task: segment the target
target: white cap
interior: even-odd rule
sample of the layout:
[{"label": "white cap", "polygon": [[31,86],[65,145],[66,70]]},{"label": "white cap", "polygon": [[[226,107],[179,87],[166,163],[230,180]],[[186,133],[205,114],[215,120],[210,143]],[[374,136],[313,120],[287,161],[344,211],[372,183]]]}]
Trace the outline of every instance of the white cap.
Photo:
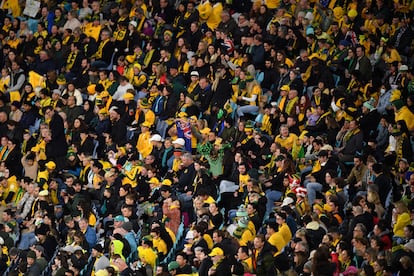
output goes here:
[{"label": "white cap", "polygon": [[135,21],[130,21],[129,24],[134,26],[136,29],[137,25],[137,22]]},{"label": "white cap", "polygon": [[185,140],[182,138],[178,138],[171,143],[174,144],[175,144],[183,146],[185,145]]},{"label": "white cap", "polygon": [[333,147],[330,145],[328,144],[326,144],[322,146],[320,150],[333,151]]},{"label": "white cap", "polygon": [[199,77],[199,75],[198,71],[191,71],[190,76],[195,76]]},{"label": "white cap", "polygon": [[294,203],[294,201],[292,197],[286,197],[283,201],[281,207],[287,206],[293,203]]},{"label": "white cap", "polygon": [[402,65],[399,67],[399,71],[408,71],[408,66],[406,65]]},{"label": "white cap", "polygon": [[150,142],[154,141],[155,142],[162,142],[162,137],[158,134],[154,134],[149,140]]}]

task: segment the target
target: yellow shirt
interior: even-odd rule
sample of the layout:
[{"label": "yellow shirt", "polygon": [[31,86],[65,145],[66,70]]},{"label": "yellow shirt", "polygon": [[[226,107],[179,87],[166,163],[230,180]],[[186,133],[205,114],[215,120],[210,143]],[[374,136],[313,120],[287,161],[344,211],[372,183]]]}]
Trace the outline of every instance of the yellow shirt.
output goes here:
[{"label": "yellow shirt", "polygon": [[10,76],[6,76],[6,77],[0,79],[0,92],[4,93],[6,89],[6,85],[8,87],[10,84]]},{"label": "yellow shirt", "polygon": [[135,165],[128,171],[124,172],[124,177],[122,180],[122,185],[129,184],[134,188],[137,186],[137,180],[136,182],[137,176],[140,173],[141,167],[137,165]]},{"label": "yellow shirt", "polygon": [[157,259],[157,255],[155,251],[151,248],[145,248],[142,246],[138,246],[138,255],[141,261],[148,264],[153,268],[155,268],[156,263]]},{"label": "yellow shirt", "polygon": [[272,246],[276,247],[277,251],[275,254],[275,256],[280,254],[280,253],[285,246],[285,240],[280,232],[275,232],[269,237],[268,241]]},{"label": "yellow shirt", "polygon": [[214,243],[211,236],[209,234],[205,233],[203,236],[204,240],[206,241],[207,245],[210,250],[213,248],[214,244]]},{"label": "yellow shirt", "polygon": [[245,175],[241,175],[240,173],[239,178],[239,192],[243,192],[244,190],[245,185],[246,187],[248,180],[249,182],[250,177],[247,173]]},{"label": "yellow shirt", "polygon": [[248,244],[248,243],[253,241],[255,236],[253,234],[248,227],[243,233],[239,241],[239,245],[242,246],[247,246]]},{"label": "yellow shirt", "polygon": [[290,229],[287,223],[283,223],[280,227],[279,225],[279,229],[278,231],[284,239],[286,244],[284,245],[287,245],[291,239],[292,238],[292,234]]},{"label": "yellow shirt", "polygon": [[136,147],[138,151],[142,156],[144,158],[150,154],[152,152],[153,146],[151,142],[149,140],[151,136],[151,134],[150,132],[140,133],[137,143],[137,145]]},{"label": "yellow shirt", "polygon": [[393,232],[395,236],[400,237],[404,237],[404,227],[411,224],[410,214],[406,212],[401,214],[400,213],[397,217],[397,220],[393,228]]},{"label": "yellow shirt", "polygon": [[6,205],[6,203],[4,201],[8,196],[10,192],[14,192],[14,194],[11,200],[10,199],[10,203],[14,201],[17,195],[17,192],[19,188],[19,185],[15,176],[11,176],[7,181],[8,181],[8,185],[6,188],[2,187],[1,194],[3,199],[2,204],[2,205]]},{"label": "yellow shirt", "polygon": [[164,240],[163,240],[159,237],[153,239],[153,245],[154,249],[155,249],[160,253],[162,253],[165,257],[168,253],[167,246]]},{"label": "yellow shirt", "polygon": [[281,137],[281,135],[279,135],[275,138],[275,142],[278,143],[280,143],[282,147],[284,147],[289,150],[291,150],[294,144],[298,138],[297,135],[293,134],[294,133],[289,133],[288,137]]}]

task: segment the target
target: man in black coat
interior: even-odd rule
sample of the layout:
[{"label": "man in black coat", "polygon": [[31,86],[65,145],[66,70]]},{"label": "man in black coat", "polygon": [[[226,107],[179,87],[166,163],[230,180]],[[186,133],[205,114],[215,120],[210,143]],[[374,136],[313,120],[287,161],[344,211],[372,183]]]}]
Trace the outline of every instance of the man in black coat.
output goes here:
[{"label": "man in black coat", "polygon": [[65,159],[67,151],[67,146],[64,127],[64,122],[62,117],[57,113],[55,111],[52,106],[47,106],[42,110],[46,120],[50,120],[49,125],[50,133],[47,134],[45,138],[46,143],[46,154],[49,159],[53,160],[56,164],[56,170],[59,171],[63,169],[65,165]]},{"label": "man in black coat", "polygon": [[121,119],[121,114],[119,108],[115,106],[114,106],[109,110],[111,123],[112,123],[111,134],[113,141],[116,145],[124,145],[126,141],[126,125]]}]

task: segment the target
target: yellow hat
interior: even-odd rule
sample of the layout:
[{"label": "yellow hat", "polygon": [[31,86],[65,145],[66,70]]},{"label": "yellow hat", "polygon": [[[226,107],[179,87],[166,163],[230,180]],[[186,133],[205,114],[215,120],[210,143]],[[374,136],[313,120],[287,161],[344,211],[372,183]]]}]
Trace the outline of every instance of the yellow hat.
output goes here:
[{"label": "yellow hat", "polygon": [[101,98],[108,97],[110,96],[109,92],[105,90],[106,91],[102,91],[99,95]]},{"label": "yellow hat", "polygon": [[155,177],[153,177],[149,179],[148,182],[150,184],[152,184],[159,185],[160,183],[159,179]]},{"label": "yellow hat", "polygon": [[221,248],[217,247],[213,248],[213,249],[209,255],[210,257],[219,256],[223,256],[224,254],[223,250]]},{"label": "yellow hat", "polygon": [[353,18],[355,18],[358,14],[358,12],[354,9],[352,9],[348,11],[348,17]]},{"label": "yellow hat", "polygon": [[51,161],[50,161],[45,164],[46,168],[52,170],[56,168],[56,166],[55,162]]},{"label": "yellow hat", "polygon": [[209,134],[211,130],[210,128],[206,127],[201,130],[200,131],[201,134]]},{"label": "yellow hat", "polygon": [[149,108],[150,106],[150,104],[149,104],[147,99],[145,98],[143,98],[141,99],[139,104],[140,108],[144,109],[145,108]]},{"label": "yellow hat", "polygon": [[137,62],[136,61],[133,65],[133,68],[137,68],[140,72],[141,70],[141,65]]},{"label": "yellow hat", "polygon": [[172,185],[172,181],[169,179],[165,179],[160,183],[163,185],[167,186],[171,186]]},{"label": "yellow hat", "polygon": [[103,108],[101,109],[100,109],[98,113],[102,115],[108,115],[108,111],[107,108]]},{"label": "yellow hat", "polygon": [[131,64],[135,62],[136,56],[136,54],[132,54],[134,55],[127,55],[125,59],[127,62]]},{"label": "yellow hat", "polygon": [[190,117],[190,120],[197,121],[198,120],[196,116],[194,116],[194,115]]},{"label": "yellow hat", "polygon": [[290,91],[290,87],[288,85],[284,85],[279,89],[282,91]]},{"label": "yellow hat", "polygon": [[133,100],[134,99],[134,95],[131,93],[126,93],[125,95],[124,93],[124,97],[123,95],[124,100]]},{"label": "yellow hat", "polygon": [[66,80],[64,76],[65,75],[59,75],[56,81],[58,85],[64,85],[66,84]]},{"label": "yellow hat", "polygon": [[48,190],[43,190],[41,191],[40,191],[38,195],[41,196],[48,196],[49,194]]},{"label": "yellow hat", "polygon": [[96,92],[95,87],[96,89],[96,84],[92,84],[87,87],[87,91],[89,95],[94,95]]},{"label": "yellow hat", "polygon": [[189,115],[185,112],[181,111],[182,112],[179,112],[177,116],[180,118],[185,118]]},{"label": "yellow hat", "polygon": [[150,128],[152,125],[150,122],[146,121],[144,121],[141,125],[141,126]]}]

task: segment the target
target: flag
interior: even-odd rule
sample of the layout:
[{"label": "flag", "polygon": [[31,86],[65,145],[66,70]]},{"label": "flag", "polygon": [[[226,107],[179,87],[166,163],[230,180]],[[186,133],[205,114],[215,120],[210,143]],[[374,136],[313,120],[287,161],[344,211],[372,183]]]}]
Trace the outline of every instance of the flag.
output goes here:
[{"label": "flag", "polygon": [[191,140],[192,136],[191,130],[191,126],[189,121],[179,120],[176,123],[177,131],[177,135],[179,138],[183,138],[185,142],[185,147],[186,151],[191,152],[192,150]]}]

